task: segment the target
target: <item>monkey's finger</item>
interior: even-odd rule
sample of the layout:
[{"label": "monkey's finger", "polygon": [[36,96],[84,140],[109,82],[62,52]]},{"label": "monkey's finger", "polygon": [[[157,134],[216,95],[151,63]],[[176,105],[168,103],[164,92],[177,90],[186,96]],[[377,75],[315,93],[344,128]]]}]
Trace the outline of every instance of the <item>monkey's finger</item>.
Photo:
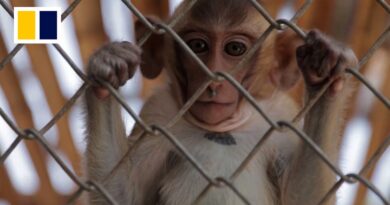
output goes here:
[{"label": "monkey's finger", "polygon": [[134,75],[135,71],[135,67],[139,65],[141,60],[141,58],[138,54],[131,51],[123,48],[121,47],[117,47],[116,49],[112,51],[115,55],[119,57],[125,61],[127,65],[128,79],[132,77]]},{"label": "monkey's finger", "polygon": [[341,53],[332,49],[329,49],[325,60],[324,60],[322,65],[324,70],[327,70],[328,72],[328,74],[332,72],[330,71],[337,65],[340,54]]},{"label": "monkey's finger", "polygon": [[110,94],[110,93],[107,89],[100,87],[96,87],[94,88],[93,89],[93,90],[95,94],[95,95],[97,98],[102,100],[103,99],[107,98]]},{"label": "monkey's finger", "polygon": [[110,49],[110,52],[114,55],[118,56],[125,59],[130,55],[134,57],[140,57],[141,55],[140,49],[139,49],[134,46],[129,46],[131,45],[126,46],[126,44],[118,43],[116,43],[115,46]]},{"label": "monkey's finger", "polygon": [[301,68],[302,73],[306,81],[311,85],[315,85],[320,83],[325,79],[317,75],[317,71],[318,67],[313,67],[313,56],[307,56],[303,59],[302,64],[303,65]]},{"label": "monkey's finger", "polygon": [[[336,66],[337,68],[340,58],[340,51],[338,50],[333,49],[329,48],[327,51],[326,55],[322,61],[319,70],[318,69],[319,76],[324,77],[328,77],[333,74],[333,71]],[[326,45],[327,47],[330,45]]]},{"label": "monkey's finger", "polygon": [[112,61],[111,57],[110,59],[106,59],[105,60],[100,66],[99,64],[100,70],[104,70],[104,71],[108,70],[109,71],[108,74],[100,75],[96,75],[95,77],[99,79],[104,80],[110,84],[115,88],[119,88],[119,80],[115,72],[115,68],[113,66],[112,62],[108,63],[107,62],[107,60],[110,61]]},{"label": "monkey's finger", "polygon": [[139,47],[130,42],[126,41],[121,41],[123,42],[120,42],[121,47],[127,50],[134,52],[135,54],[140,56],[142,52],[142,49]]},{"label": "monkey's finger", "polygon": [[322,47],[321,42],[315,42],[312,46],[311,44],[312,50],[311,48],[312,52],[309,54],[308,58],[309,57],[307,61],[307,66],[319,77],[324,77],[321,75],[321,71],[320,67],[325,57],[326,53],[326,52]]},{"label": "monkey's finger", "polygon": [[128,68],[127,64],[125,60],[115,55],[112,55],[107,58],[103,58],[104,64],[101,66],[105,69],[109,69],[110,71],[109,75],[104,79],[106,79],[115,87],[125,84],[126,82],[129,78]]},{"label": "monkey's finger", "polygon": [[130,77],[130,75],[128,71],[128,66],[125,60],[121,58],[117,57],[113,57],[113,60],[112,58],[115,73],[120,85],[124,85]]},{"label": "monkey's finger", "polygon": [[108,66],[107,66],[105,61],[107,54],[102,53],[101,55],[93,57],[90,61],[88,66],[88,70],[89,74],[90,75],[95,78],[99,78],[106,79],[111,72],[112,69]]}]

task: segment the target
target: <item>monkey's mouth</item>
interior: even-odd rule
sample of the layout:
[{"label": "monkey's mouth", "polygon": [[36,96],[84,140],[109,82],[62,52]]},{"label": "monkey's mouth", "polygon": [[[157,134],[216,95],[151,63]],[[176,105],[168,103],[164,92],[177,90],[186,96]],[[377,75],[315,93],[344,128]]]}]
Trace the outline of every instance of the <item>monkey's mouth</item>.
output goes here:
[{"label": "monkey's mouth", "polygon": [[196,101],[196,104],[204,106],[227,106],[225,107],[230,106],[235,104],[232,102],[225,102],[209,101]]}]

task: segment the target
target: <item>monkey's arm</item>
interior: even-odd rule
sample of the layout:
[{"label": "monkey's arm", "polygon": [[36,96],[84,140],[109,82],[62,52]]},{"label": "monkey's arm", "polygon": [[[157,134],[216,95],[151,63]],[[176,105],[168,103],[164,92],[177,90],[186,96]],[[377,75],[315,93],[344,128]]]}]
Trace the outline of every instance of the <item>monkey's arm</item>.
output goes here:
[{"label": "monkey's arm", "polygon": [[[86,101],[87,135],[86,166],[88,175],[88,179],[98,182],[108,190],[110,191],[114,198],[118,198],[119,192],[124,185],[126,177],[122,173],[118,173],[106,179],[111,171],[124,155],[127,149],[127,143],[124,126],[121,118],[120,109],[118,105],[112,97],[103,100],[97,99],[97,98],[91,89],[85,94]],[[93,192],[90,196],[90,201],[94,204],[106,204],[105,199],[99,194]],[[118,190],[118,192],[114,192],[111,190]]]},{"label": "monkey's arm", "polygon": [[[331,81],[335,81],[320,99],[311,109],[305,117],[304,124],[304,131],[313,141],[317,145],[321,148],[333,164],[337,164],[338,152],[340,142],[342,138],[341,128],[342,124],[345,101],[350,91],[350,83],[345,82],[344,70],[348,67],[352,68],[357,62],[356,57],[350,49],[344,48],[338,45],[317,31],[313,31],[308,34],[307,43],[297,50],[297,56],[298,64],[303,74],[307,89],[307,100],[312,99],[326,82]],[[319,202],[336,182],[336,175],[316,153],[311,147],[302,141],[302,144],[293,157],[293,160],[287,169],[283,180],[282,191],[282,205],[288,205],[308,204],[315,205]],[[326,204],[335,204],[335,199],[333,196]]]},{"label": "monkey's arm", "polygon": [[[97,86],[91,86],[87,91],[85,95],[86,107],[86,139],[87,143],[86,160],[88,179],[101,183],[116,199],[124,198],[123,194],[124,186],[126,186],[127,180],[125,169],[117,172],[109,177],[108,176],[111,171],[121,159],[127,150],[127,142],[125,130],[121,117],[119,104],[110,96],[108,91],[101,87]],[[93,79],[98,79],[106,81],[116,88],[123,84],[132,76],[139,61],[139,57],[140,53],[139,49],[127,42],[117,42],[108,44],[97,51],[90,59],[88,66],[88,76]],[[90,201],[94,204],[107,204],[101,195],[94,193],[90,197]]]}]

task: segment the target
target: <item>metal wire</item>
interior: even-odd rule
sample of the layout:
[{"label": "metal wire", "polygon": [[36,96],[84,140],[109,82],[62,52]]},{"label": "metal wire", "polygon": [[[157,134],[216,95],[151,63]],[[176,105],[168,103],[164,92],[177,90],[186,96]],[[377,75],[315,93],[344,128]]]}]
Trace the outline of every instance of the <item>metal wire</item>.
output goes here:
[{"label": "metal wire", "polygon": [[[95,82],[89,79],[58,44],[52,44],[62,57],[66,60],[73,70],[84,82],[80,88],[43,128],[38,131],[33,128],[22,131],[0,107],[0,117],[4,119],[6,124],[18,135],[13,142],[0,156],[0,167],[17,146],[24,140],[31,140],[37,143],[52,156],[57,163],[74,182],[78,187],[77,191],[69,197],[67,204],[72,204],[80,197],[83,192],[95,192],[101,194],[108,204],[118,204],[104,187],[95,181],[83,180],[72,171],[49,144],[45,141],[44,134],[60,120],[91,85],[98,83],[106,87],[111,94],[144,131],[142,135],[146,134],[164,136],[176,148],[193,167],[209,183],[192,204],[197,204],[207,193],[211,187],[228,187],[241,199],[244,204],[251,204],[233,184],[236,179],[248,165],[264,144],[274,132],[292,131],[306,146],[310,147],[314,152],[340,179],[325,195],[319,204],[324,204],[338,189],[344,183],[359,183],[373,192],[386,205],[390,204],[384,196],[365,176],[368,169],[372,167],[390,145],[390,136],[386,137],[384,142],[365,165],[359,173],[344,174],[337,165],[332,162],[324,151],[308,136],[301,130],[295,127],[294,123],[300,120],[315,103],[319,101],[330,83],[311,101],[306,103],[297,116],[289,121],[273,121],[264,109],[258,105],[255,99],[231,76],[236,72],[246,66],[249,61],[272,31],[283,29],[287,26],[304,39],[307,34],[295,23],[306,11],[314,0],[306,0],[291,20],[279,19],[274,19],[263,6],[255,0],[248,0],[261,15],[270,23],[270,27],[259,37],[242,61],[235,66],[229,73],[211,72],[203,62],[197,57],[176,32],[172,29],[198,0],[191,0],[183,12],[166,24],[161,23],[153,24],[128,0],[121,0],[124,4],[149,30],[138,43],[142,45],[153,33],[160,35],[170,35],[174,40],[199,66],[209,78],[199,88],[195,93],[183,106],[173,118],[165,127],[145,123],[131,108],[114,88],[109,84],[103,81]],[[230,177],[212,177],[201,164],[190,154],[188,150],[168,129],[181,119],[196,100],[212,81],[220,81],[225,79],[240,92],[244,97],[266,121],[270,127],[257,143],[240,165]],[[373,87],[363,75],[359,73],[359,70],[382,44],[389,39],[390,28],[388,26],[373,45],[360,61],[357,68],[349,68],[345,71],[362,83],[390,110],[390,100]],[[13,50],[0,61],[0,72],[21,49],[24,44],[17,44]],[[62,13],[61,20],[66,19],[82,1],[76,0]],[[13,19],[14,12],[5,0],[0,0],[0,4]],[[376,0],[386,12],[390,13],[389,3],[384,0]],[[121,160],[116,167],[120,166],[123,160]]]}]

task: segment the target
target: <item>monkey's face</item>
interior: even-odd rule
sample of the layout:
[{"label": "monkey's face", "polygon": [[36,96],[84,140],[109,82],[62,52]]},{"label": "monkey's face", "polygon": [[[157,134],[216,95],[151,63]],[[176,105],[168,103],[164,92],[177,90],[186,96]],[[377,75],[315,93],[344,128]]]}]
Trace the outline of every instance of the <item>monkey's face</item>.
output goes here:
[{"label": "monkey's face", "polygon": [[[192,25],[188,28],[179,33],[183,39],[192,50],[204,63],[211,72],[228,72],[238,64],[252,46],[258,34],[250,31],[253,29],[246,29],[242,27],[228,28],[223,28],[216,26],[209,27],[205,26]],[[208,124],[215,124],[227,119],[236,111],[241,98],[237,89],[226,80],[221,82],[213,82],[197,100],[190,110],[191,114],[196,118],[201,121]],[[180,56],[185,75],[187,82],[187,86],[185,89],[185,96],[188,100],[207,79],[207,75],[190,56],[181,52]],[[252,68],[244,68],[232,76],[240,83],[244,83],[248,72]]]}]

